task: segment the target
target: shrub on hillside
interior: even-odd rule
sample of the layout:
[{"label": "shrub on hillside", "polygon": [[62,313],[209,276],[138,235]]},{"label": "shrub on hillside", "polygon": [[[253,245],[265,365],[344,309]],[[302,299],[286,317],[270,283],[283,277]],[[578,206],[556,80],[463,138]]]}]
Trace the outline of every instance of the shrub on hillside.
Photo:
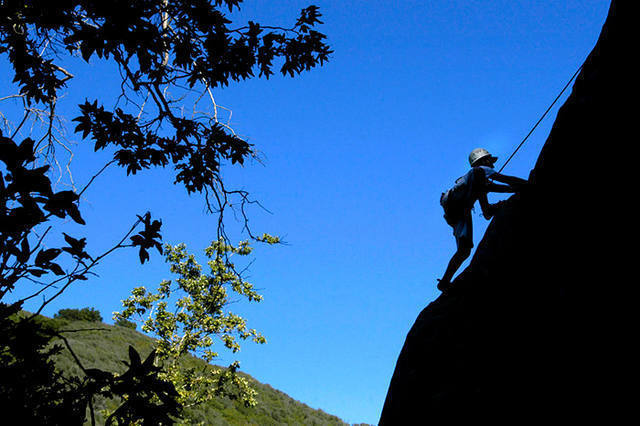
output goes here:
[{"label": "shrub on hillside", "polygon": [[136,330],[135,329],[137,328],[137,324],[134,322],[127,320],[123,318],[119,318],[115,323],[115,325],[132,329]]},{"label": "shrub on hillside", "polygon": [[62,309],[57,312],[54,316],[54,318],[59,319],[73,321],[81,320],[82,321],[98,322],[102,322],[103,319],[99,311],[93,308],[86,307],[81,309]]}]

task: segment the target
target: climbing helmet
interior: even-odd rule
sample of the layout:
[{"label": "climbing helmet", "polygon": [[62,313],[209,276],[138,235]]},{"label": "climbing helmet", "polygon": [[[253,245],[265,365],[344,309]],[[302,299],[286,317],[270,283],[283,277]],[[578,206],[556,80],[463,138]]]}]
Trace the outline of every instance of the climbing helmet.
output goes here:
[{"label": "climbing helmet", "polygon": [[491,155],[486,149],[482,148],[477,148],[473,150],[472,150],[469,156],[469,162],[472,167],[480,160],[487,157],[488,156],[492,163],[496,162],[498,158],[494,156]]}]

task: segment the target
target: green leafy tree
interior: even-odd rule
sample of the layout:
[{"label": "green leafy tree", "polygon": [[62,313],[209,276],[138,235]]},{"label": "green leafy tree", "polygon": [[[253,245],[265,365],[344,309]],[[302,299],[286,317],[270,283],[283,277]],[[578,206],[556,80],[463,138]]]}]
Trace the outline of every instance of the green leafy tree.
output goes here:
[{"label": "green leafy tree", "polygon": [[[113,246],[100,253],[93,250],[80,226],[88,225],[81,214],[81,198],[108,167],[122,167],[129,176],[157,167],[173,167],[175,182],[189,193],[202,193],[208,211],[217,215],[215,238],[229,242],[225,228],[225,214],[236,207],[244,220],[242,226],[253,241],[262,241],[249,228],[245,207],[253,202],[246,191],[231,189],[223,179],[222,168],[241,165],[257,155],[254,147],[242,138],[222,118],[213,93],[217,88],[254,77],[268,78],[277,71],[291,77],[325,63],[331,52],[317,26],[321,23],[319,9],[313,5],[302,10],[298,19],[288,27],[255,23],[233,24],[224,13],[240,8],[242,0],[0,0],[0,53],[10,66],[3,69],[3,81],[13,81],[16,92],[0,96],[0,255],[0,336],[33,326],[32,336],[64,337],[61,331],[38,326],[37,315],[74,283],[87,280],[108,255],[119,249],[135,248],[141,263],[145,263],[154,249],[162,252],[161,221],[142,211],[128,228],[113,236]],[[94,99],[88,92],[74,119],[76,133],[98,150],[108,150],[113,158],[97,170],[83,187],[59,191],[51,181],[60,165],[57,152],[69,150],[62,118],[58,114],[58,98],[71,87],[79,62],[67,60],[74,55],[86,61],[105,60],[116,66],[121,77],[115,87],[113,99]],[[83,369],[86,377],[65,384],[69,399],[91,407],[92,396],[105,392],[123,397],[122,422],[145,419],[144,403],[131,404],[127,386],[133,386],[134,381],[107,379],[109,375]],[[59,409],[71,424],[83,421],[85,411],[81,406],[71,414],[55,398],[44,395],[27,399],[31,402],[53,401],[46,407],[28,408],[23,422],[37,422],[43,412]],[[170,391],[162,391],[164,404],[154,405],[158,417],[175,415]],[[28,301],[43,300],[34,314],[14,320],[15,313]],[[17,287],[33,285],[31,294],[8,304],[5,297]],[[1,377],[0,393],[7,394],[26,383],[5,383],[13,375]],[[151,386],[148,393],[137,387],[137,395],[146,395],[152,405],[159,392],[151,380],[141,380]],[[51,375],[49,387],[33,381],[33,390],[57,389],[59,377]],[[6,356],[2,368],[27,368],[16,357]],[[133,357],[129,362],[132,377],[146,377],[146,368],[139,368]],[[66,221],[77,225],[71,230],[53,239],[57,227]],[[7,335],[0,352],[10,354],[15,350],[14,339]],[[43,345],[39,342],[31,346],[33,360],[47,361],[34,355]],[[17,104],[23,113],[17,116],[9,111]],[[206,109],[198,104],[203,98],[211,101]]]},{"label": "green leafy tree", "polygon": [[[172,281],[166,280],[161,282],[156,291],[150,291],[143,287],[136,287],[129,298],[123,301],[124,311],[113,314],[116,321],[127,320],[136,316],[143,320],[142,330],[157,337],[157,359],[164,364],[163,376],[174,384],[180,395],[180,402],[185,406],[197,405],[221,395],[239,398],[247,407],[255,404],[255,391],[249,387],[247,380],[236,374],[240,364],[236,360],[227,369],[213,368],[206,370],[186,367],[182,360],[191,353],[200,355],[208,362],[215,360],[219,353],[213,346],[218,339],[225,348],[234,353],[240,349],[239,341],[249,339],[256,343],[265,344],[266,340],[257,330],[248,328],[244,318],[228,310],[230,294],[234,293],[243,297],[250,302],[259,302],[263,297],[237,272],[232,256],[247,256],[253,251],[248,241],[241,241],[236,247],[219,238],[205,249],[208,271],[204,272],[194,255],[188,253],[184,244],[165,246],[165,253],[170,272],[178,277]],[[270,244],[279,243],[277,237],[264,235],[260,238]]]}]

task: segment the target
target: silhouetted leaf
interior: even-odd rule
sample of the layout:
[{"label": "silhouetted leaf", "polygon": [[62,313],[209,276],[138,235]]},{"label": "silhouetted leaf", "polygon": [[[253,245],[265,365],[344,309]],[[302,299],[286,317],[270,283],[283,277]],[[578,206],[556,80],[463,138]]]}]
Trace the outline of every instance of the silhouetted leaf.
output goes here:
[{"label": "silhouetted leaf", "polygon": [[63,247],[62,250],[67,252],[80,260],[87,258],[88,259],[92,258],[83,250],[86,245],[86,238],[76,239],[63,232],[64,237],[65,241],[69,244],[69,247]]},{"label": "silhouetted leaf", "polygon": [[30,253],[30,249],[27,236],[22,239],[21,248],[19,252],[17,257],[17,261],[21,263],[26,263],[29,257]]},{"label": "silhouetted leaf", "polygon": [[47,273],[47,271],[40,269],[35,269],[31,268],[33,269],[28,269],[27,272],[37,277],[39,277]]},{"label": "silhouetted leaf", "polygon": [[50,262],[54,259],[60,254],[62,250],[55,248],[50,249],[41,249],[38,253],[35,260],[35,264],[39,266],[46,264]]},{"label": "silhouetted leaf", "polygon": [[51,263],[47,265],[47,268],[52,271],[55,275],[59,276],[63,276],[66,275],[66,274],[62,268],[58,264],[54,263]]},{"label": "silhouetted leaf", "polygon": [[154,349],[147,357],[145,360],[142,367],[148,371],[151,371],[154,366],[154,362],[156,355],[156,350]]},{"label": "silhouetted leaf", "polygon": [[74,204],[71,204],[67,210],[68,213],[75,222],[83,225],[86,224],[84,220],[82,218],[79,211],[78,207]]},{"label": "silhouetted leaf", "polygon": [[139,257],[141,264],[142,264],[146,263],[144,262],[150,259],[150,257],[147,250],[143,248],[140,248],[139,251]]},{"label": "silhouetted leaf", "polygon": [[129,358],[131,363],[130,365],[132,368],[135,367],[137,368],[141,366],[141,358],[140,356],[134,347],[130,345],[128,350],[129,354]]}]

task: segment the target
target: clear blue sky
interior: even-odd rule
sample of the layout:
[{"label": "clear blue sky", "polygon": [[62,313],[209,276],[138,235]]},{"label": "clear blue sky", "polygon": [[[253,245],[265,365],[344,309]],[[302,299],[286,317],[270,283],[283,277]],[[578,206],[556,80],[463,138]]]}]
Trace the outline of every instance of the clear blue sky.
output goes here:
[{"label": "clear blue sky", "polygon": [[[266,298],[261,304],[232,306],[267,337],[268,345],[245,344],[238,356],[244,371],[301,401],[351,422],[377,423],[399,351],[417,314],[440,293],[434,287],[456,245],[439,206],[439,194],[467,170],[467,153],[482,145],[504,161],[589,53],[596,40],[610,4],[604,0],[530,1],[316,1],[326,22],[322,28],[335,52],[329,64],[297,78],[255,79],[215,93],[219,104],[233,109],[233,126],[265,155],[264,165],[254,164],[228,174],[231,184],[248,190],[272,212],[251,211],[253,231],[280,234],[290,245],[257,249],[250,277]],[[185,242],[192,251],[200,252],[215,235],[215,218],[203,214],[203,200],[171,185],[170,173],[156,170],[128,179],[123,171],[115,168],[100,178],[87,195],[83,209],[89,245],[99,252],[126,230],[136,214],[149,210],[163,221],[163,236],[168,243]],[[170,274],[159,255],[142,268],[124,252],[107,259],[98,270],[100,276],[74,286],[43,313],[52,315],[63,307],[97,307],[108,322],[133,285],[153,287]],[[62,110],[72,116],[75,102],[112,95],[117,89],[112,71],[98,61],[77,74]],[[289,25],[308,1],[246,1],[242,12],[232,17],[275,25]],[[556,108],[504,172],[510,174],[528,176],[555,116]],[[75,181],[81,187],[109,156],[91,153],[90,143],[78,141],[72,167]],[[480,239],[487,223],[475,214],[475,243]],[[0,97],[12,91],[6,80],[0,81]],[[227,364],[237,357],[225,353],[219,363]]]}]

